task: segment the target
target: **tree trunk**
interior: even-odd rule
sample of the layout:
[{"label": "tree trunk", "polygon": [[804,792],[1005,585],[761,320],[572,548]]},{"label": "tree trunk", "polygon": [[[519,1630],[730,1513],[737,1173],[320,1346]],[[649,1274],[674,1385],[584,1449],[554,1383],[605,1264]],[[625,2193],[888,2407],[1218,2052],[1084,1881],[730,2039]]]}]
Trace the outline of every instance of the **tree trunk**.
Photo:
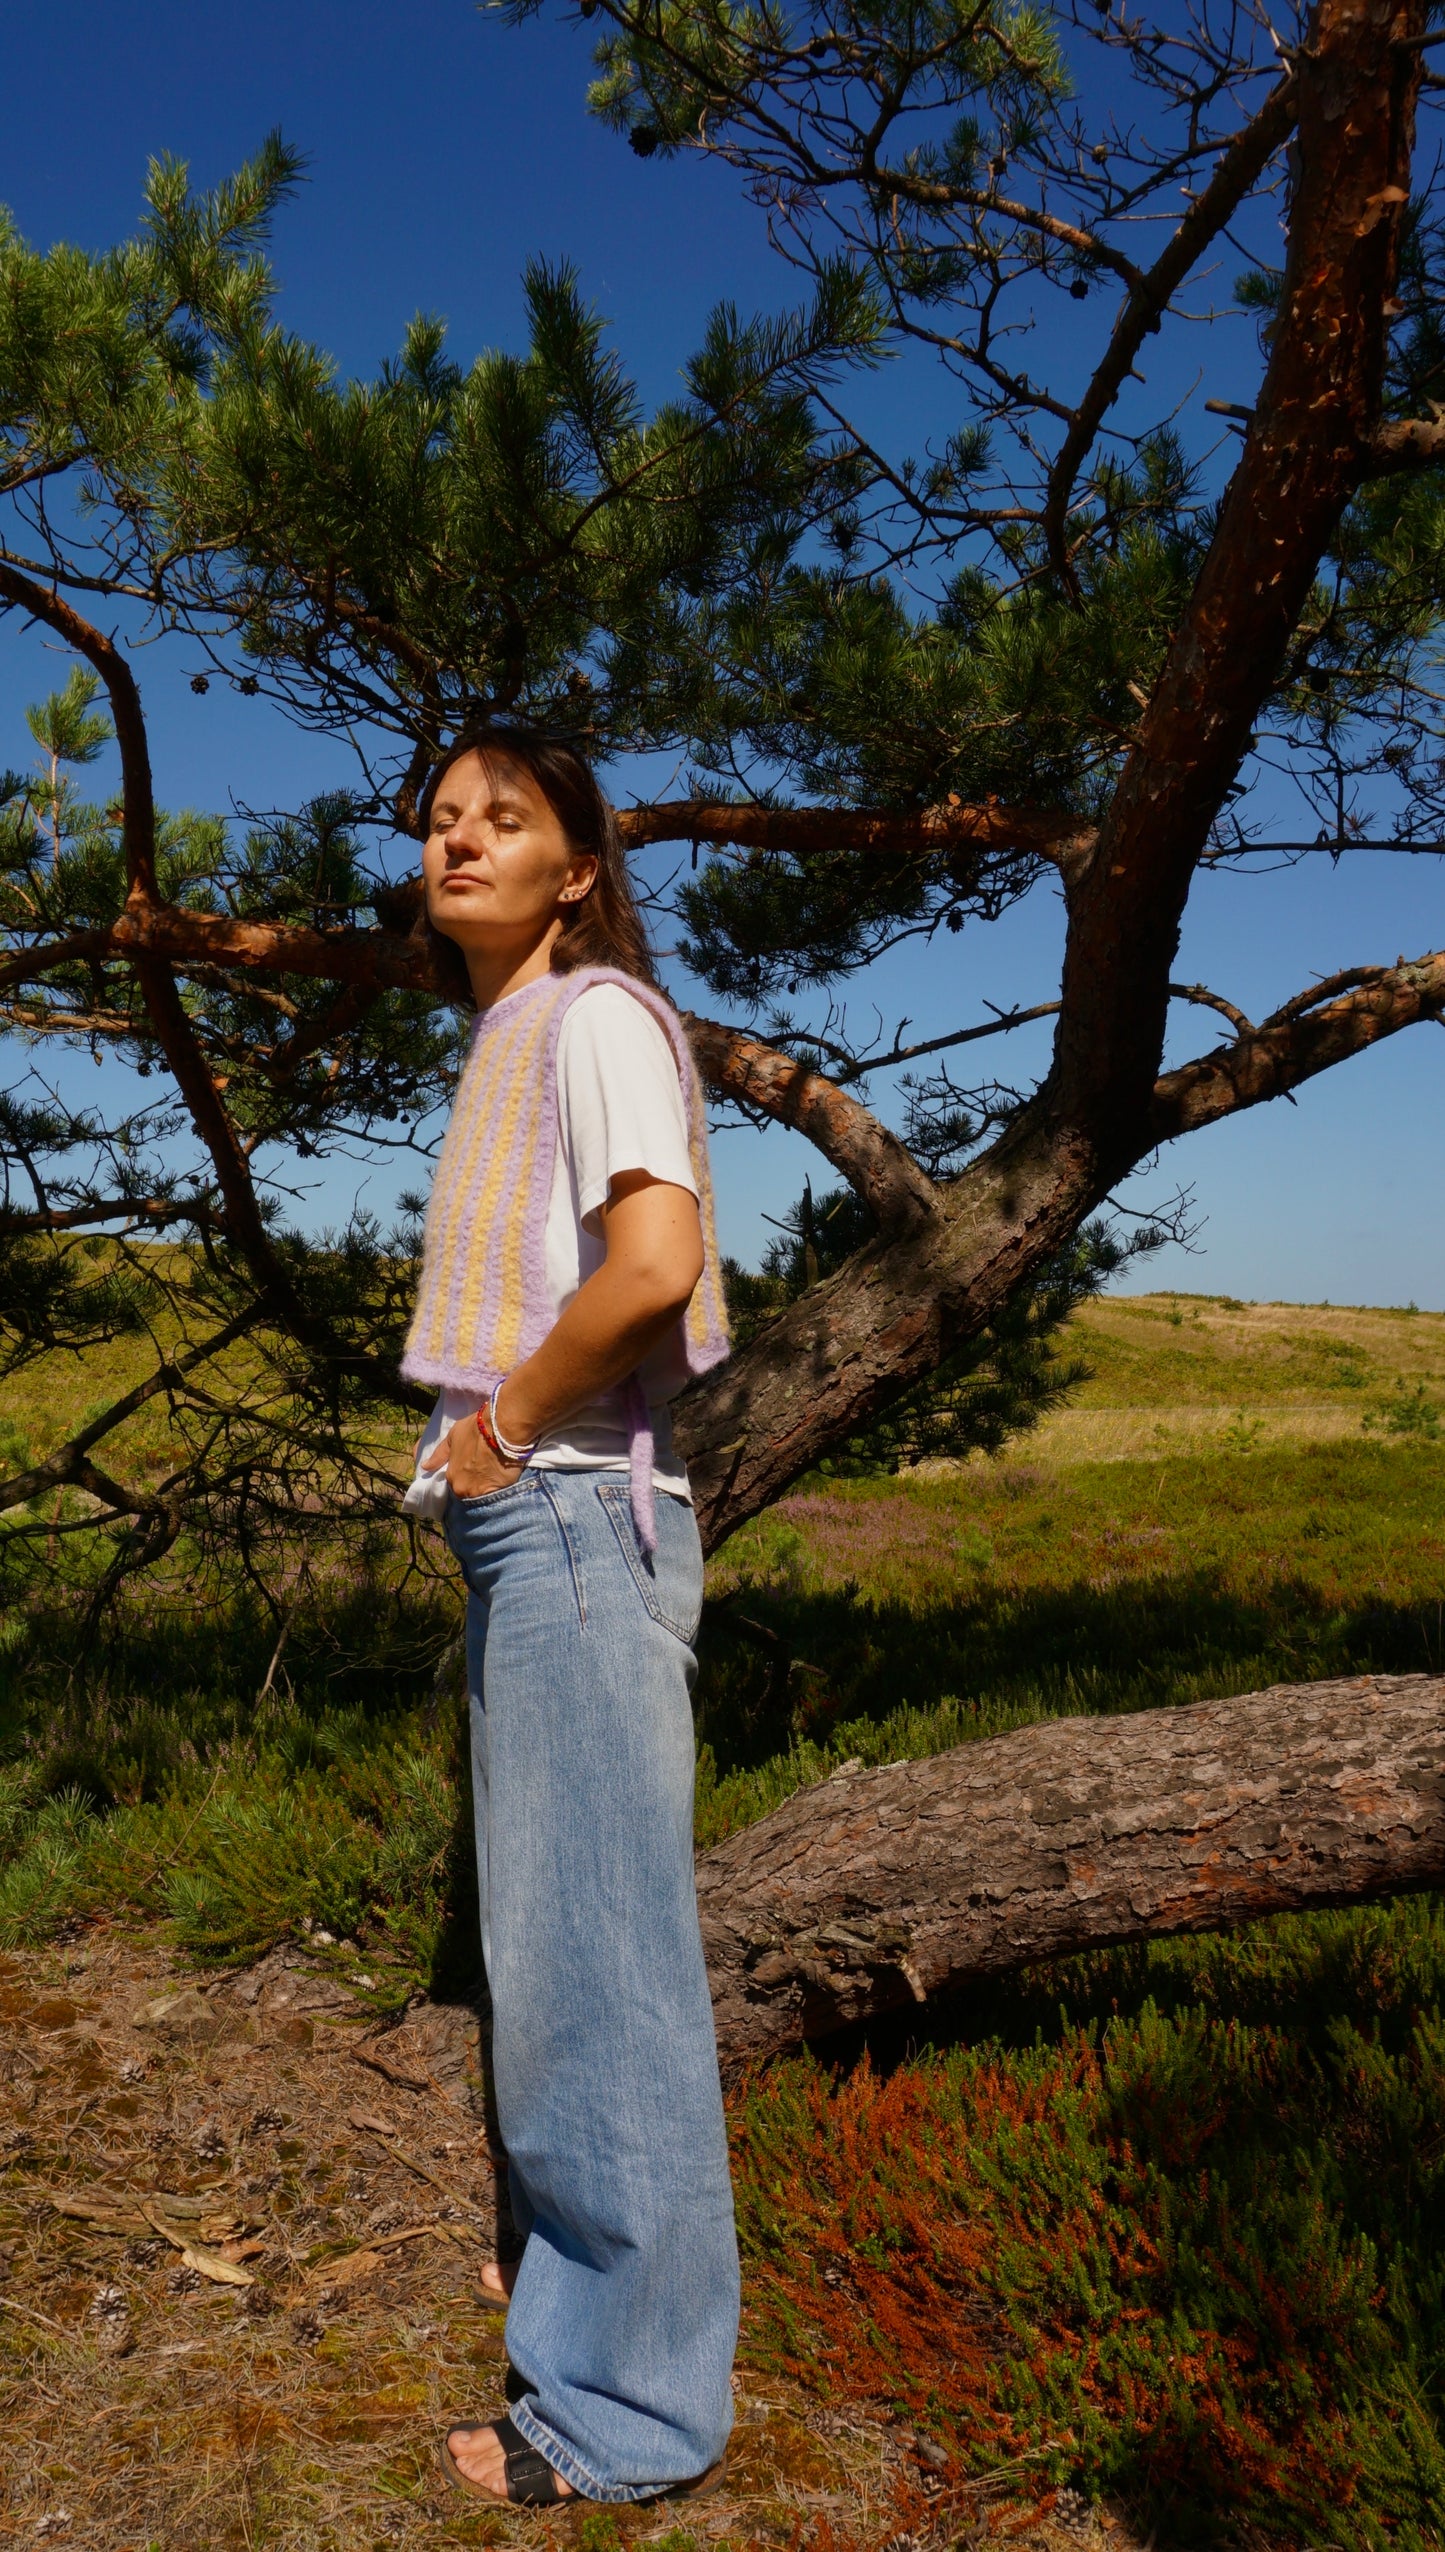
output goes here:
[{"label": "tree trunk", "polygon": [[1008,1137],[893,1233],[884,1234],[770,1322],[735,1356],[689,1386],[673,1406],[674,1435],[688,1467],[704,1549],[715,1550],[731,1531],[777,1496],[825,1449],[935,1368],[951,1348],[980,1333],[1028,1278],[1066,1243],[1107,1192],[1108,1183],[1085,1158],[1070,1158],[1037,1103]]},{"label": "tree trunk", "polygon": [[1271,1688],[1263,1693],[1123,1716],[1058,1720],[886,1769],[835,1774],[699,1858],[697,1886],[721,2053],[727,2065],[779,2052],[963,1981],[1110,1944],[1235,1927],[1256,1918],[1445,1885],[1445,1678],[1373,1676]]}]

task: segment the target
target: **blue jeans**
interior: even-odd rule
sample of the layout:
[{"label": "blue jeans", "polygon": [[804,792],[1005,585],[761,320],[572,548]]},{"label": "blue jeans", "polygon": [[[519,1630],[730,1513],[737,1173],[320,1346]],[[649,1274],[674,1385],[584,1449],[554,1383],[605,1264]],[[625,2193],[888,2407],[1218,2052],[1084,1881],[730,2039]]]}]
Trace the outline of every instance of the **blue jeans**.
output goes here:
[{"label": "blue jeans", "polygon": [[625,1474],[536,1470],[487,1497],[448,1500],[447,1533],[468,1587],[468,1658],[483,1946],[492,2000],[494,2082],[515,2220],[526,2244],[505,2328],[509,2356],[527,2391],[510,2413],[527,2440],[585,2497],[623,2503],[698,2474],[721,2455],[731,2424],[730,2374],[738,2321],[738,2267],[715,2037],[696,1909],[692,1844],[694,1741],[690,1702],[703,1567],[694,1514],[682,1499],[657,1497],[658,1550],[649,1561],[638,1545]]}]

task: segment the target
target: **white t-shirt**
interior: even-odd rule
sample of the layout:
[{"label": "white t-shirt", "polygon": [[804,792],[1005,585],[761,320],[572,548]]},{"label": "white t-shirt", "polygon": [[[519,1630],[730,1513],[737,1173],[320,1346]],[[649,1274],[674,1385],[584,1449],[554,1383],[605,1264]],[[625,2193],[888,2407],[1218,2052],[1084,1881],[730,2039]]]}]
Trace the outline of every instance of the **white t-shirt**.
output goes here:
[{"label": "white t-shirt", "polygon": [[[598,1209],[608,1200],[614,1178],[635,1170],[698,1195],[690,1161],[685,1106],[675,1057],[663,1028],[637,999],[617,985],[595,985],[576,997],[562,1023],[557,1048],[558,1145],[545,1234],[545,1265],[549,1316],[554,1322],[606,1256]],[[627,1470],[629,1438],[619,1390],[575,1412],[540,1441],[532,1468]],[[688,1379],[681,1322],[646,1357],[639,1371],[653,1419],[655,1489],[690,1500],[686,1469],[673,1447],[667,1403]],[[439,1516],[446,1506],[446,1472],[422,1473],[421,1461],[459,1418],[476,1412],[477,1393],[445,1386],[439,1395],[418,1451],[417,1473],[401,1501],[408,1512]]]}]

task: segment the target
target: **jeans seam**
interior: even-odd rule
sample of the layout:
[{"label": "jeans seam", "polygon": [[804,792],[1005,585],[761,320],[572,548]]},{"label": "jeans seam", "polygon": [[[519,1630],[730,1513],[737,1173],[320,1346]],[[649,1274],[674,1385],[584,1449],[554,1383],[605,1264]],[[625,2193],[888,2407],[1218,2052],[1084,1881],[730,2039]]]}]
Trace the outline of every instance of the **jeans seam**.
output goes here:
[{"label": "jeans seam", "polygon": [[569,1530],[560,1502],[549,1485],[546,1472],[540,1471],[533,1475],[554,1516],[568,1564],[578,1613],[579,1626],[585,1629],[587,1620],[585,1582],[573,1538]]},{"label": "jeans seam", "polygon": [[690,1647],[697,1630],[697,1622],[687,1629],[661,1608],[655,1586],[643,1564],[632,1519],[629,1491],[599,1482],[597,1494],[613,1526],[618,1542],[645,1607],[651,1618],[685,1646]]}]

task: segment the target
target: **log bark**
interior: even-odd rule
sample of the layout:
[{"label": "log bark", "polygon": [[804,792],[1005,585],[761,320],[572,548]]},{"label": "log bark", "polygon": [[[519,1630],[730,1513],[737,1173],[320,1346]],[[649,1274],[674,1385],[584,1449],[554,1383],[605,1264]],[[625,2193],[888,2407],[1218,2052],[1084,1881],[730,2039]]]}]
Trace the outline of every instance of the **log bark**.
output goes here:
[{"label": "log bark", "polygon": [[1233,1928],[1255,1919],[1445,1885],[1445,1677],[1369,1676],[1272,1688],[1250,1695],[1117,1717],[1057,1720],[886,1769],[835,1774],[698,1859],[698,1892],[720,2053],[732,2069],[980,1977],[1110,1944]]}]

